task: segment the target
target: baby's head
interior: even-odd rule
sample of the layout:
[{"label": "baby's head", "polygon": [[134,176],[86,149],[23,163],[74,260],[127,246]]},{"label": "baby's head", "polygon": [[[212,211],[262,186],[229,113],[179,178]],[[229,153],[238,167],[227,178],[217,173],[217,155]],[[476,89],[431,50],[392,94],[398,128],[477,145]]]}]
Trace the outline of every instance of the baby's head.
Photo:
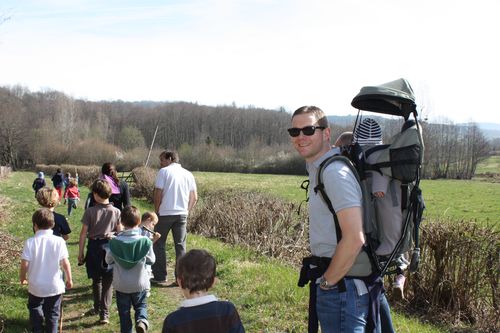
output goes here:
[{"label": "baby's head", "polygon": [[214,284],[216,272],[216,262],[213,256],[207,251],[200,249],[192,249],[182,256],[177,263],[177,280],[182,289],[188,290],[190,294],[192,294],[199,291],[204,292],[208,291]]},{"label": "baby's head", "polygon": [[152,230],[153,230],[155,226],[158,222],[158,217],[156,213],[152,212],[145,212],[142,216],[142,225],[143,225]]},{"label": "baby's head", "polygon": [[120,218],[121,222],[125,229],[131,229],[136,227],[141,223],[140,212],[135,206],[127,206],[122,210]]},{"label": "baby's head", "polygon": [[39,204],[43,207],[51,209],[55,207],[59,202],[59,195],[56,189],[47,187],[42,187],[38,192],[36,196],[36,198]]},{"label": "baby's head", "polygon": [[46,208],[38,208],[32,216],[32,222],[35,229],[36,230],[46,230],[51,229],[55,226],[54,216],[53,212],[50,209]]}]

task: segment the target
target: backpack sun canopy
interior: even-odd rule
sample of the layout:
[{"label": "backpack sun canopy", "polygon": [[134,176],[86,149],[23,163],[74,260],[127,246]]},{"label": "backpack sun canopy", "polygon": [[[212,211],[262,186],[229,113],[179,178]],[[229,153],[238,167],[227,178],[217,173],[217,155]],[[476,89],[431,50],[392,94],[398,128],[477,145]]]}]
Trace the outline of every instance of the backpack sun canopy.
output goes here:
[{"label": "backpack sun canopy", "polygon": [[417,116],[415,97],[409,82],[402,78],[397,80],[386,83],[376,86],[368,86],[362,87],[359,93],[354,98],[351,103],[352,107],[362,110],[398,116],[403,116],[406,121],[411,113]]}]

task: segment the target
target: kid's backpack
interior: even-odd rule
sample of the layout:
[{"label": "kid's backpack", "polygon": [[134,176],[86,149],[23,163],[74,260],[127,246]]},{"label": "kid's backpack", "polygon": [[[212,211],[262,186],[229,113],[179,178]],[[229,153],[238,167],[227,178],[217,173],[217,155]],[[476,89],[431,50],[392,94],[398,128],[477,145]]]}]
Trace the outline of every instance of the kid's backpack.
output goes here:
[{"label": "kid's backpack", "polygon": [[[356,177],[363,193],[363,224],[366,241],[363,251],[368,254],[373,270],[381,275],[395,273],[395,258],[411,251],[410,271],[417,271],[420,253],[419,244],[419,227],[425,206],[421,190],[419,186],[424,147],[421,130],[417,120],[417,113],[412,90],[406,79],[401,79],[376,87],[364,87],[352,101],[352,105],[357,108],[380,113],[403,116],[405,120],[402,131],[393,137],[389,145],[361,146],[355,143],[341,149],[341,154],[332,156],[323,161],[319,168],[317,176],[317,185],[313,191],[319,192],[333,215],[339,241],[341,236],[336,214],[328,196],[324,189],[323,172],[326,167],[336,161],[341,161],[348,166]],[[374,198],[371,193],[371,175],[374,171],[397,181],[401,185],[396,188],[400,197],[401,221],[392,221],[402,224],[400,237],[391,252],[383,256],[376,255],[377,249],[382,241],[384,231],[380,216],[375,210]],[[410,114],[413,114],[415,120],[408,120]],[[355,127],[360,119],[358,111]],[[370,158],[372,154],[377,159]]]}]

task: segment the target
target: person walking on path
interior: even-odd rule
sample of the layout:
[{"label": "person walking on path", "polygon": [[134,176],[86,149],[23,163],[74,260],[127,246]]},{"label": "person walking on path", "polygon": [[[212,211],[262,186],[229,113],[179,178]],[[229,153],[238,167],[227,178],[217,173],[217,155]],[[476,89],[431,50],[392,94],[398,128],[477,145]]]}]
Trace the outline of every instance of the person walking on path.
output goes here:
[{"label": "person walking on path", "polygon": [[62,199],[63,197],[63,193],[64,179],[65,179],[61,169],[59,167],[56,172],[57,173],[53,175],[51,179],[53,186],[57,191],[59,195],[59,199]]},{"label": "person walking on path", "polygon": [[[28,301],[29,319],[33,332],[58,332],[58,325],[62,298],[65,288],[69,289],[73,287],[71,269],[66,242],[61,238],[54,235],[51,229],[54,225],[54,215],[47,207],[36,210],[32,217],[33,226],[35,230],[35,236],[26,240],[21,257],[20,276],[20,283],[24,285],[28,284]],[[65,282],[62,278],[61,268],[64,272]]]},{"label": "person walking on path", "polygon": [[[117,174],[116,167],[111,163],[107,162],[102,165],[101,172],[99,179],[104,180],[108,183],[111,188],[112,192],[109,200],[113,205],[121,211],[125,207],[131,205],[130,193],[128,183],[119,179]],[[95,201],[92,194],[90,192],[85,204],[85,208],[91,207],[95,205]]]},{"label": "person walking on path", "polygon": [[[164,151],[159,156],[161,168],[158,173],[155,182],[155,187],[153,195],[155,211],[159,218],[159,222],[155,227],[154,231],[162,235],[153,245],[156,261],[152,267],[153,277],[153,282],[158,283],[166,283],[167,277],[167,261],[165,248],[166,240],[171,229],[172,231],[176,256],[176,262],[186,251],[186,242],[187,232],[186,227],[188,214],[197,202],[197,190],[194,177],[191,172],[183,168],[179,162],[179,157],[176,151]],[[173,284],[176,285],[175,278]]]},{"label": "person walking on path", "polygon": [[[95,180],[91,188],[96,205],[85,210],[82,219],[82,227],[79,240],[79,247],[78,264],[81,265],[85,264],[88,278],[92,279],[93,303],[93,308],[86,313],[88,315],[95,315],[99,314],[101,324],[109,324],[110,309],[112,298],[112,286],[113,274],[112,267],[106,264],[105,259],[106,251],[109,241],[116,233],[121,231],[122,227],[120,223],[120,211],[109,202],[109,198],[111,195],[111,188],[105,180]],[[85,253],[85,243],[88,238],[88,244],[86,254]]]},{"label": "person walking on path", "polygon": [[113,266],[113,286],[116,292],[116,300],[120,321],[120,331],[123,333],[132,333],[131,307],[133,307],[135,312],[134,320],[135,324],[136,332],[147,332],[150,327],[147,310],[147,294],[150,288],[150,280],[147,267],[156,261],[152,247],[152,241],[147,237],[142,235],[139,226],[141,222],[141,218],[139,210],[133,206],[126,206],[121,213],[121,220],[124,230],[109,241],[109,251],[107,251],[105,259],[108,264]]},{"label": "person walking on path", "polygon": [[45,186],[46,186],[46,182],[44,178],[44,173],[42,172],[38,172],[37,178],[34,181],[32,185],[32,187],[35,192],[35,198],[39,190]]}]

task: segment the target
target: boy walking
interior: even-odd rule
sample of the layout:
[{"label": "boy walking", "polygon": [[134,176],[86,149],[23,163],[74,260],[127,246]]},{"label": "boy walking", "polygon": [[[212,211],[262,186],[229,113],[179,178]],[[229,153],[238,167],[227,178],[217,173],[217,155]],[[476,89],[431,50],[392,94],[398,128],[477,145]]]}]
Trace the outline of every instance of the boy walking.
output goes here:
[{"label": "boy walking", "polygon": [[162,333],[179,333],[183,332],[200,333],[244,333],[245,331],[236,308],[231,302],[225,301],[218,301],[214,295],[208,294],[208,290],[213,286],[215,280],[216,268],[216,263],[214,258],[206,250],[194,249],[188,252],[179,259],[177,263],[177,282],[181,288],[186,299],[181,303],[181,307],[177,310],[169,314],[164,321]]},{"label": "boy walking", "polygon": [[[21,258],[20,275],[20,280],[21,284],[28,284],[28,303],[29,317],[33,332],[57,332],[62,296],[65,291],[65,287],[69,289],[73,286],[70,264],[68,258],[68,253],[65,241],[60,237],[54,236],[51,229],[54,225],[54,215],[48,208],[40,208],[33,214],[32,219],[35,232],[35,236],[30,238],[25,242]],[[66,278],[66,283],[62,280],[61,266]]]},{"label": "boy walking", "polygon": [[54,226],[52,229],[54,235],[62,237],[64,240],[68,240],[71,229],[65,217],[61,214],[55,212],[55,207],[59,204],[60,200],[58,193],[56,189],[47,187],[43,187],[37,192],[36,198],[39,204],[43,207],[50,209],[54,216]]},{"label": "boy walking", "polygon": [[152,241],[147,237],[141,235],[141,230],[139,226],[141,222],[141,218],[139,210],[133,206],[126,206],[121,213],[121,220],[124,230],[109,242],[109,250],[106,255],[106,261],[109,265],[113,265],[113,286],[116,291],[116,299],[120,320],[120,329],[122,333],[132,333],[131,311],[130,310],[133,306],[135,313],[135,322],[136,332],[147,332],[149,328],[147,309],[147,293],[150,288],[149,276],[146,265],[150,265],[155,262],[155,257],[152,247]]},{"label": "boy walking", "polygon": [[[92,315],[99,314],[101,324],[109,324],[109,310],[112,298],[112,288],[113,270],[105,263],[106,248],[111,237],[122,229],[120,222],[120,210],[114,207],[109,201],[112,191],[110,185],[104,180],[97,180],[92,184],[91,191],[97,205],[95,205],[86,209],[82,218],[82,226],[79,243],[79,252],[78,261],[79,265],[86,264],[88,278],[92,279],[93,298],[94,304],[92,309],[86,313]],[[87,253],[84,255],[85,244],[88,237]]]}]

